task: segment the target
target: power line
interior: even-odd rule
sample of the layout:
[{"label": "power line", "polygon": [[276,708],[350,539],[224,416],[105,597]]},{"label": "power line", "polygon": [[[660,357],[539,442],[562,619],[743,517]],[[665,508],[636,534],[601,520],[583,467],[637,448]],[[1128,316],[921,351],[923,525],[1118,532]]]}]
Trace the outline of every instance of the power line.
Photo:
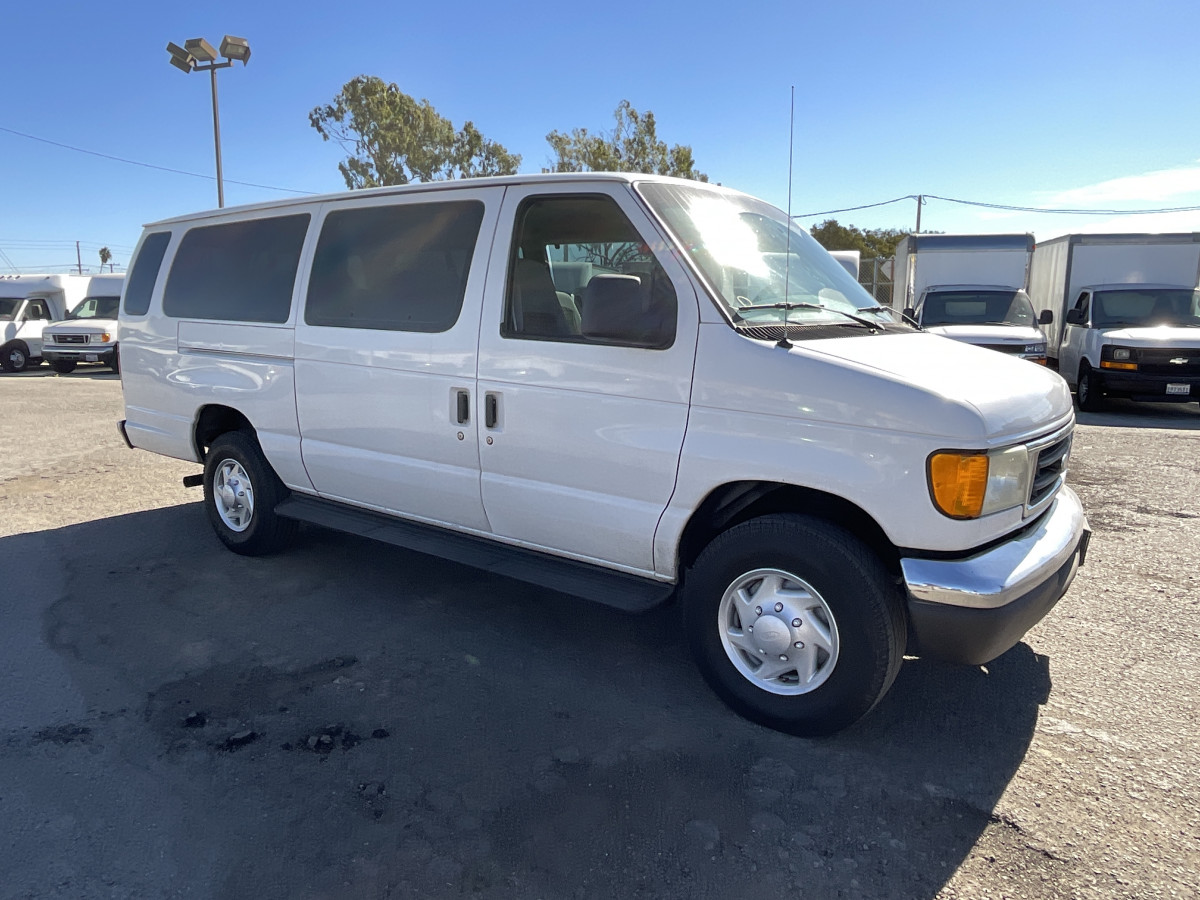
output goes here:
[{"label": "power line", "polygon": [[[1144,209],[1098,209],[1029,207],[970,200],[927,194],[922,194],[922,198],[978,207],[1008,211],[1036,213],[1076,215],[1143,215],[1167,213],[1200,211],[1200,206],[1169,207]],[[918,199],[918,195],[907,195],[895,199],[845,208],[796,215],[792,218],[806,218],[860,210],[888,205],[898,202]]]},{"label": "power line", "polygon": [[805,218],[859,210],[883,206],[903,201],[916,199],[916,195],[906,195],[906,196],[895,198],[891,200],[840,209],[829,210],[820,212],[807,213],[794,215],[792,218]]},{"label": "power line", "polygon": [[[216,181],[216,177],[123,158],[54,141],[14,130],[0,125],[0,131],[24,138],[80,153],[127,164],[212,181]],[[314,192],[300,190],[240,181],[226,178],[226,182],[252,187],[311,196]]]},{"label": "power line", "polygon": [[1129,210],[1115,209],[1055,209],[1035,207],[1025,207],[959,199],[926,194],[925,198],[973,206],[1010,211],[1059,214],[1084,215],[1143,215],[1164,213],[1200,211],[1200,206],[1173,207]]}]

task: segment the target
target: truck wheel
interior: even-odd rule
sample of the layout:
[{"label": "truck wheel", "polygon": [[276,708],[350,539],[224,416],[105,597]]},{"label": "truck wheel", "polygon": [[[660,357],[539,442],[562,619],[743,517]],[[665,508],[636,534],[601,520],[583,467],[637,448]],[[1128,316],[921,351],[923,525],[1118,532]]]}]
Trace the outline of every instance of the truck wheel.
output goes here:
[{"label": "truck wheel", "polygon": [[1096,380],[1088,363],[1083,363],[1080,367],[1076,391],[1076,400],[1081,411],[1096,412],[1103,410],[1105,405],[1102,393],[1096,386]]},{"label": "truck wheel", "polygon": [[50,366],[56,373],[63,374],[68,374],[74,371],[77,366],[77,361],[61,359],[49,361]]},{"label": "truck wheel", "polygon": [[899,591],[878,557],[848,531],[822,520],[802,515],[778,514],[751,519],[714,538],[685,577],[683,622],[695,660],[709,685],[736,712],[767,727],[803,736],[825,735],[847,727],[866,715],[888,691],[902,663],[907,632]]},{"label": "truck wheel", "polygon": [[22,341],[12,341],[0,349],[0,365],[5,371],[14,373],[24,371],[29,365],[29,355],[27,346]]},{"label": "truck wheel", "polygon": [[243,555],[255,556],[268,554],[282,548],[291,540],[297,529],[297,523],[277,517],[273,509],[288,495],[288,491],[270,466],[253,436],[243,432],[229,432],[217,438],[209,449],[206,458],[204,480],[205,503],[210,520],[219,538],[230,550]]},{"label": "truck wheel", "polygon": [[112,358],[109,365],[113,373],[120,373],[120,367],[119,350],[114,347]]}]

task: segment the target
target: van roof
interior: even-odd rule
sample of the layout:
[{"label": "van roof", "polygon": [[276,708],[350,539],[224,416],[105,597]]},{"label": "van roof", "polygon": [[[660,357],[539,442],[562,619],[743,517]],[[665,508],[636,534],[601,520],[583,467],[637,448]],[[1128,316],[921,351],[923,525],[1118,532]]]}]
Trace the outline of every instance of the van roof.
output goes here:
[{"label": "van roof", "polygon": [[653,174],[617,172],[585,172],[581,173],[545,173],[456,179],[326,193],[203,211],[164,219],[146,224],[144,228],[150,228],[252,211],[283,210],[292,207],[352,198],[384,196],[515,185],[611,182],[627,183],[648,182],[672,183],[681,185],[698,186],[716,191],[736,192],[716,184]]}]

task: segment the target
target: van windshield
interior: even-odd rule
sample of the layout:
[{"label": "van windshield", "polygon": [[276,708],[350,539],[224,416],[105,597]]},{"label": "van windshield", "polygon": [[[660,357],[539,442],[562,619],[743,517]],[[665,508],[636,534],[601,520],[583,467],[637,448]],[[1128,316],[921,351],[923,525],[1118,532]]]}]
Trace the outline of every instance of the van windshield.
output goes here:
[{"label": "van windshield", "polygon": [[13,321],[20,305],[24,298],[0,297],[0,321]]},{"label": "van windshield", "polygon": [[104,296],[86,297],[67,314],[66,319],[84,319],[88,318],[109,319],[117,319],[120,297]]},{"label": "van windshield", "polygon": [[1031,302],[1023,290],[978,290],[960,291],[948,290],[930,292],[924,299],[920,316],[922,325],[929,327],[953,325],[992,325],[1035,326],[1035,317]]},{"label": "van windshield", "polygon": [[1200,290],[1180,288],[1136,288],[1138,289],[1096,291],[1092,304],[1093,327],[1173,325],[1200,327]]},{"label": "van windshield", "polygon": [[829,336],[829,328],[875,331],[911,330],[888,309],[881,307],[840,263],[833,259],[814,239],[779,210],[749,196],[692,186],[642,182],[637,188],[675,236],[723,306],[736,327],[754,328],[788,326],[794,338]]}]

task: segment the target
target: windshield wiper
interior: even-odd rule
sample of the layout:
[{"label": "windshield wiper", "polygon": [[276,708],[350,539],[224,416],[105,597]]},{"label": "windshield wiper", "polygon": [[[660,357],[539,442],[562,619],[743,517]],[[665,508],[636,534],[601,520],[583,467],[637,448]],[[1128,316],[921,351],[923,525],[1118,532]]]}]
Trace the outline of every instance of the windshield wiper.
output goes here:
[{"label": "windshield wiper", "polygon": [[[742,319],[740,312],[747,311],[778,309],[788,311],[795,309],[808,309],[836,313],[872,330],[879,330],[879,324],[842,310],[817,304],[787,301],[768,304],[753,304],[748,306],[736,307],[734,311],[738,319]],[[784,318],[786,323],[786,313]]]}]

